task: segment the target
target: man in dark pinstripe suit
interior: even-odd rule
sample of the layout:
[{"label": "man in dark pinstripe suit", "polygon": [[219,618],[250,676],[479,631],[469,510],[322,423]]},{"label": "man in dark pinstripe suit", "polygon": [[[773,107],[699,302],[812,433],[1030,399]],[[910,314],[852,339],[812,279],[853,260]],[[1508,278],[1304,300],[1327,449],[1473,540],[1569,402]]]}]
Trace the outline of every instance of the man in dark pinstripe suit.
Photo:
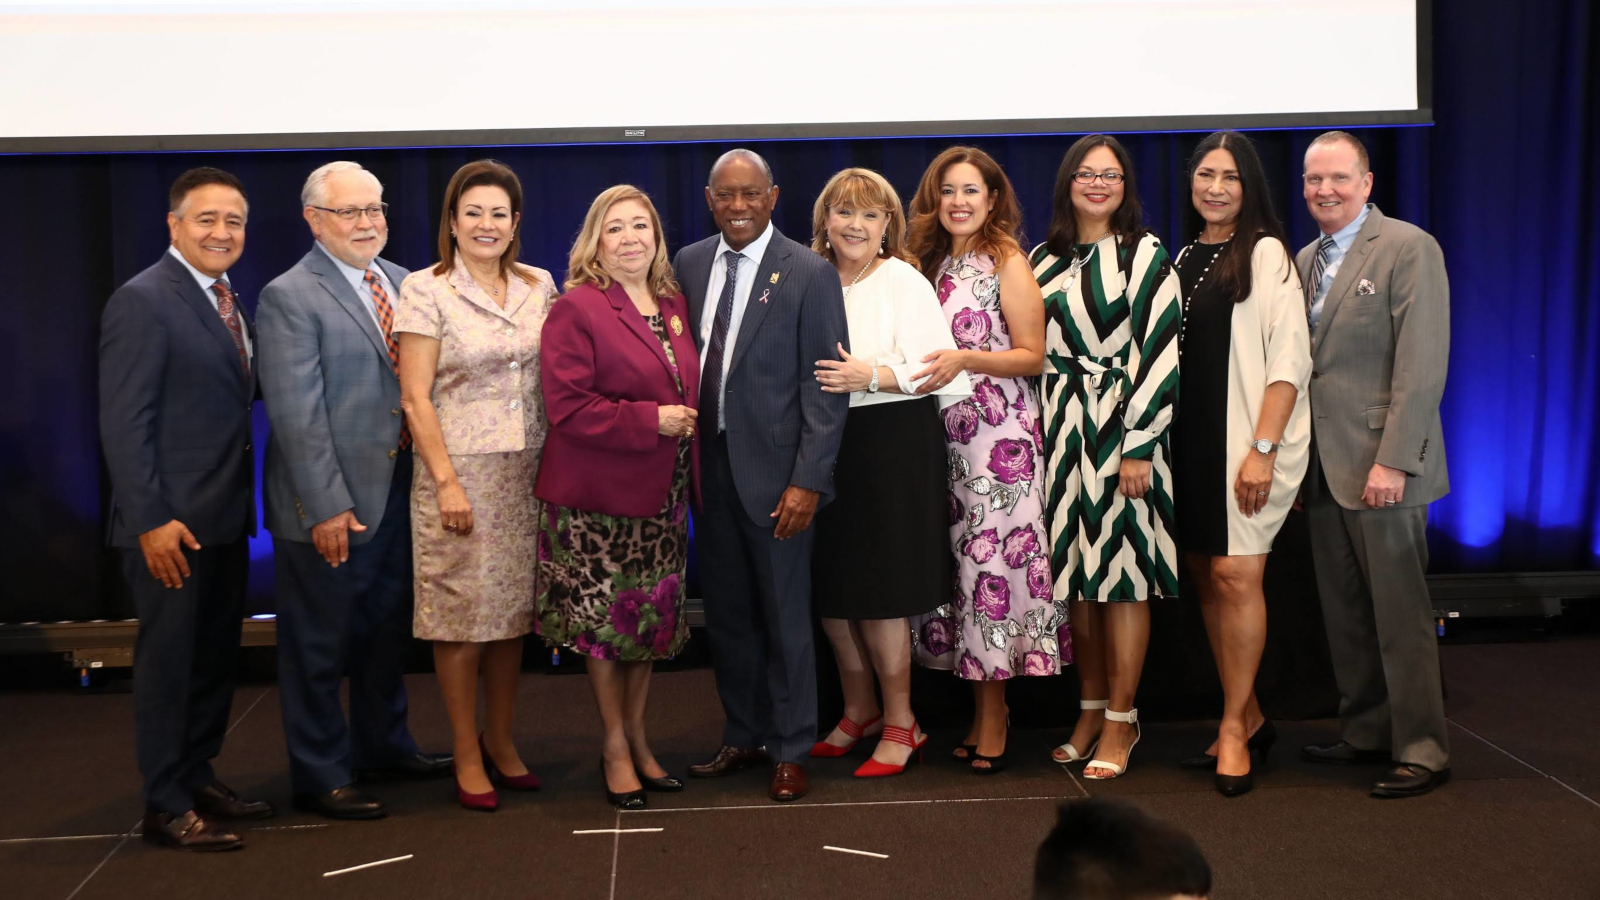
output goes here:
[{"label": "man in dark pinstripe suit", "polygon": [[834,465],[848,409],[848,395],[823,393],[812,375],[816,360],[837,358],[836,345],[848,346],[845,310],[837,273],[822,257],[777,232],[769,220],[779,192],[766,161],[752,151],[739,149],[723,154],[712,167],[705,196],[720,233],[681,249],[673,265],[688,300],[690,320],[701,355],[701,507],[697,527],[707,625],[719,694],[727,717],[722,747],[711,761],[688,770],[696,777],[719,777],[769,760],[775,763],[768,795],[781,802],[800,798],[809,789],[801,761],[817,737],[817,707],[810,599],[811,523],[816,510],[832,498]]}]

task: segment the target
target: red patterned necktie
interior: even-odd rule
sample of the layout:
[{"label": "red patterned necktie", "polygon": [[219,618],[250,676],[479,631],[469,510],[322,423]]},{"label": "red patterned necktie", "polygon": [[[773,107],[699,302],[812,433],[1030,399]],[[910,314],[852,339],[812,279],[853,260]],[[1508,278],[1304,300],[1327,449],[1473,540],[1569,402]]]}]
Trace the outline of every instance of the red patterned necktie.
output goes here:
[{"label": "red patterned necktie", "polygon": [[[394,322],[393,308],[380,280],[375,272],[369,269],[365,273],[364,282],[370,291],[386,343],[391,367],[398,378],[399,372],[399,355],[398,342],[392,331]],[[399,449],[408,449],[412,441],[408,426],[402,421],[399,442]]]},{"label": "red patterned necktie", "polygon": [[212,286],[212,290],[218,296],[217,309],[218,313],[230,335],[238,352],[243,373],[247,378],[249,374],[249,359],[244,339],[242,324],[236,308],[235,297],[225,282],[218,280]]}]

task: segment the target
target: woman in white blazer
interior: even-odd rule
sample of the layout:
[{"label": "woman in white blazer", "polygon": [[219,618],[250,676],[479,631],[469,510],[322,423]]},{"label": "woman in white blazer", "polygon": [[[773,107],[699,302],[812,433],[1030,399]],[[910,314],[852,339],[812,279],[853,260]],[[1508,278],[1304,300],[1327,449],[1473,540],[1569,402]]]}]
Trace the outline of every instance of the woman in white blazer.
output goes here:
[{"label": "woman in white blazer", "polygon": [[1310,424],[1307,388],[1311,370],[1310,344],[1299,277],[1272,206],[1264,169],[1249,139],[1234,131],[1211,134],[1200,143],[1186,168],[1192,203],[1201,225],[1197,239],[1180,252],[1175,263],[1182,284],[1183,318],[1179,339],[1179,409],[1173,430],[1174,507],[1180,546],[1198,589],[1206,629],[1223,686],[1224,708],[1215,745],[1183,765],[1215,769],[1217,790],[1230,796],[1251,790],[1254,758],[1264,760],[1276,735],[1256,701],[1254,682],[1267,635],[1263,575],[1272,542],[1295,500],[1309,460]]}]

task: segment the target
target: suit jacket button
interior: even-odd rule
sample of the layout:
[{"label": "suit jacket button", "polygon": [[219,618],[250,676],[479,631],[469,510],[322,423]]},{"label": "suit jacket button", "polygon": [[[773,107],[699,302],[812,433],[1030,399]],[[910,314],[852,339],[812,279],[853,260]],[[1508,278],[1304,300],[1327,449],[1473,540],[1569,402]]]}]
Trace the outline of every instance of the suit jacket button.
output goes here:
[{"label": "suit jacket button", "polygon": [[388,458],[393,459],[397,458],[398,452],[396,449],[391,449],[388,453]]},{"label": "suit jacket button", "polygon": [[244,448],[245,451],[248,452],[252,450],[252,445],[248,443],[247,443]]},{"label": "suit jacket button", "polygon": [[1320,376],[1320,372],[1314,370],[1310,377],[1313,379],[1318,379]]}]

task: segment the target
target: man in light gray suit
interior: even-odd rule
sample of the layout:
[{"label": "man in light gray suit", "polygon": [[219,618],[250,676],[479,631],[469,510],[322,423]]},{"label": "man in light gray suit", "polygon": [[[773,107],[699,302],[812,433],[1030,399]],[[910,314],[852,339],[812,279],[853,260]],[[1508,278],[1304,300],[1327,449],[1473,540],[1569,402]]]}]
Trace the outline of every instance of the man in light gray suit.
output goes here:
[{"label": "man in light gray suit", "polygon": [[[301,203],[317,243],[295,266],[262,289],[258,306],[259,374],[271,428],[265,468],[265,520],[274,537],[280,694],[295,806],[337,819],[376,818],[387,813],[382,802],[352,785],[356,776],[426,778],[450,774],[450,757],[420,753],[408,730],[403,658],[411,634],[412,560],[409,515],[412,454],[400,407],[397,344],[390,333],[399,286],[408,271],[378,257],[387,239],[386,209],[379,180],[353,162],[334,162],[314,170],[305,184]],[[340,708],[340,681],[350,676],[350,722]]]},{"label": "man in light gray suit", "polygon": [[817,360],[837,358],[837,346],[849,346],[845,313],[838,273],[820,255],[780,234],[769,221],[779,192],[766,161],[743,149],[727,152],[713,165],[704,195],[721,232],[680,250],[673,265],[688,300],[689,319],[700,353],[701,506],[696,522],[707,628],[718,690],[727,717],[722,746],[711,761],[688,769],[694,777],[719,777],[758,763],[776,762],[767,793],[776,801],[796,800],[809,790],[802,762],[817,737],[817,708],[810,589],[813,514],[833,496],[833,469],[848,412],[848,395],[824,393],[812,374]]},{"label": "man in light gray suit", "polygon": [[1386,217],[1368,201],[1373,179],[1365,148],[1353,135],[1331,131],[1314,139],[1305,157],[1304,198],[1323,235],[1300,251],[1297,262],[1305,278],[1314,364],[1310,392],[1314,437],[1313,461],[1304,490],[1316,574],[1341,701],[1342,741],[1304,748],[1307,759],[1328,763],[1392,762],[1394,767],[1372,785],[1374,797],[1407,797],[1425,793],[1449,780],[1449,754],[1431,602],[1425,578],[1427,506],[1449,490],[1439,408],[1447,371],[1449,340],[1448,283],[1441,248],[1430,235],[1409,223]]}]

